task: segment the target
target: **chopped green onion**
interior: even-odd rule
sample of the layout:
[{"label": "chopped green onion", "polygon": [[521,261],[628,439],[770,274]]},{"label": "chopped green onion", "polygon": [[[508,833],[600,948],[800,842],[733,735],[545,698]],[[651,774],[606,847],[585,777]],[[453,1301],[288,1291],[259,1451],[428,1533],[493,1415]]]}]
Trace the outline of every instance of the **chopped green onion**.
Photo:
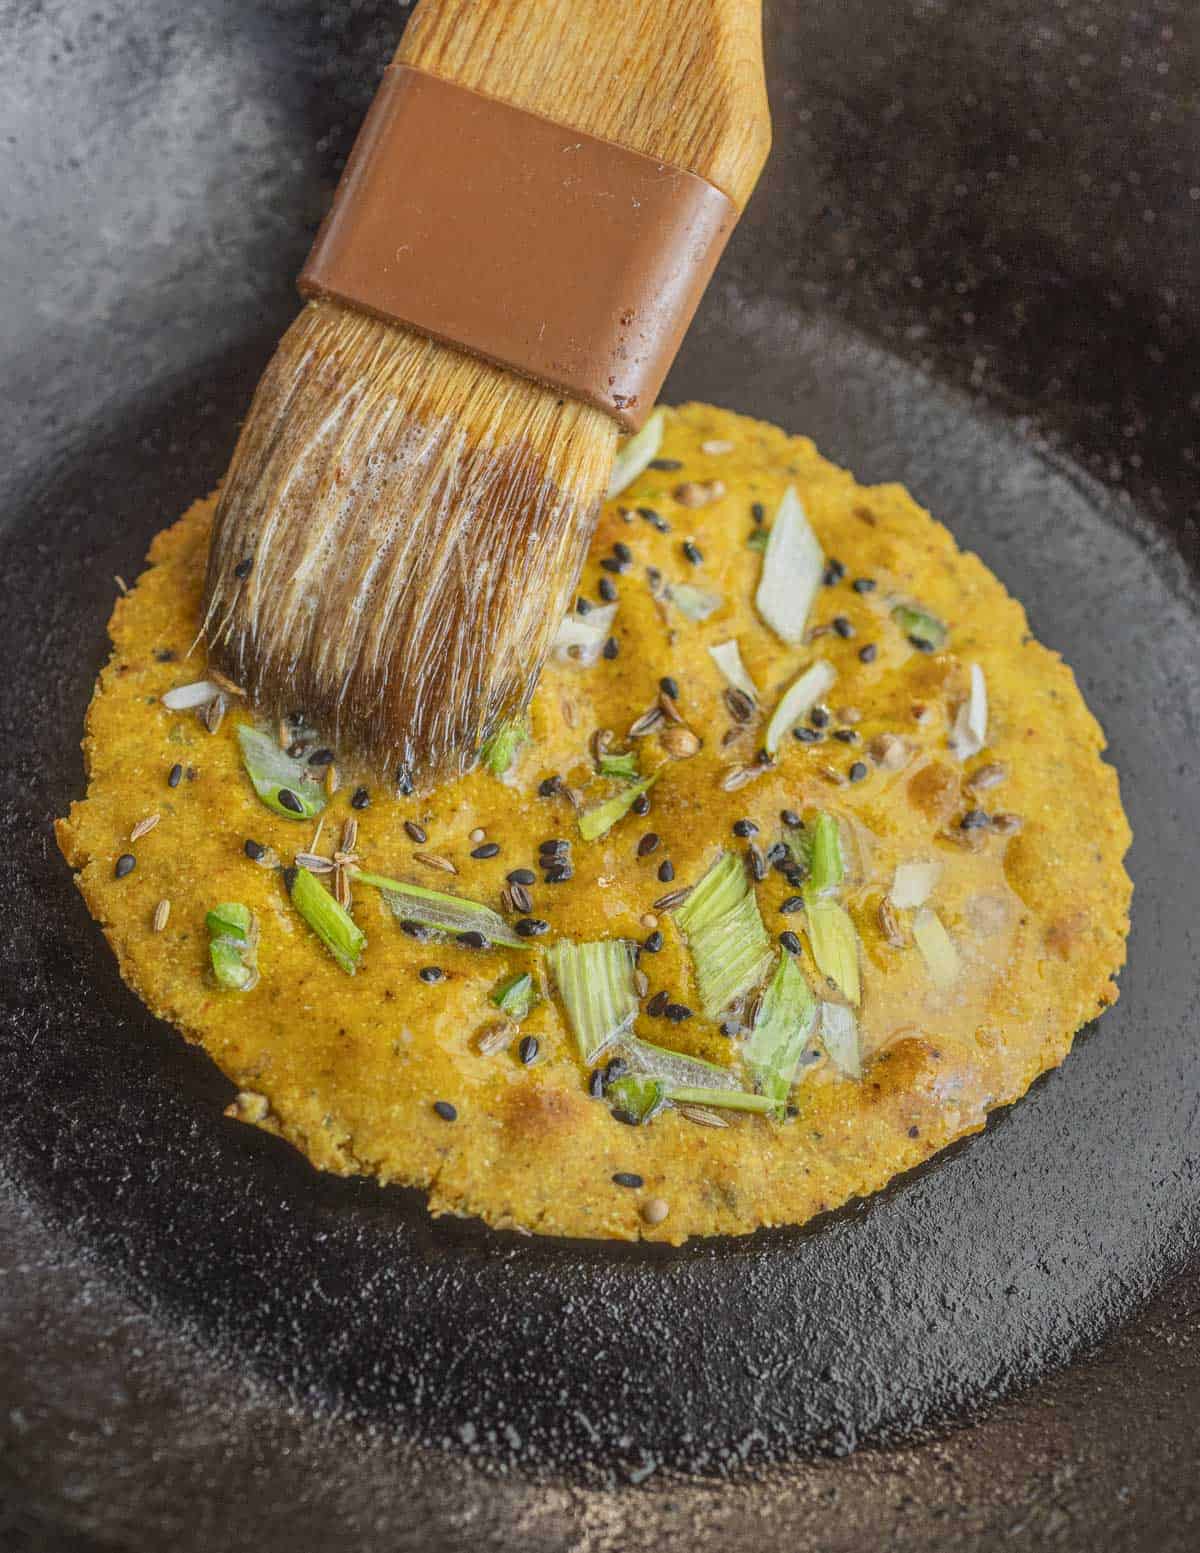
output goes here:
[{"label": "chopped green onion", "polygon": [[562,999],[581,1058],[590,1067],[610,1044],[631,1029],[637,1010],[633,956],[629,944],[617,939],[579,943],[560,938],[548,952],[547,960]]},{"label": "chopped green onion", "polygon": [[941,874],[941,864],[936,861],[904,862],[897,865],[889,895],[893,906],[900,909],[916,908],[925,904]]},{"label": "chopped green onion", "polygon": [[810,886],[816,893],[823,893],[839,886],[844,881],[845,871],[839,824],[832,814],[821,811],[816,814],[809,831],[809,852]]},{"label": "chopped green onion", "polygon": [[606,1091],[606,1097],[615,1110],[619,1110],[639,1124],[646,1123],[664,1107],[668,1097],[668,1085],[648,1075],[629,1073],[609,1084]]},{"label": "chopped green onion", "polygon": [[206,912],[205,924],[210,935],[210,961],[217,984],[226,990],[249,991],[257,982],[257,928],[253,914],[244,904],[236,902],[224,902]]},{"label": "chopped green onion", "polygon": [[822,584],[825,565],[824,555],[794,488],[789,486],[784,495],[766,545],[760,581],[755,597],[756,608],[766,623],[788,644],[798,644],[803,639],[812,603]]},{"label": "chopped green onion", "polygon": [[765,528],[756,528],[747,536],[746,546],[755,552],[764,553],[769,546],[770,531]]},{"label": "chopped green onion", "polygon": [[708,648],[709,654],[725,679],[732,687],[739,690],[757,705],[758,691],[742,660],[738,643],[735,638],[728,641]]},{"label": "chopped green onion", "polygon": [[527,972],[522,972],[498,982],[489,995],[492,1003],[511,1018],[518,1021],[526,1017],[538,1000],[538,993],[532,976]]},{"label": "chopped green onion", "polygon": [[700,1058],[687,1055],[637,1039],[628,1039],[622,1043],[621,1052],[626,1058],[632,1071],[657,1078],[672,1086],[699,1084],[719,1088],[736,1088],[737,1080],[732,1070]]},{"label": "chopped green onion", "polygon": [[792,955],[783,953],[762,998],[750,1038],[744,1049],[743,1056],[756,1088],[781,1110],[786,1103],[797,1065],[815,1021],[816,1002],[806,978]]},{"label": "chopped green onion", "polygon": [[664,411],[656,408],[639,431],[621,442],[614,462],[605,500],[611,500],[628,487],[648,466],[658,454],[661,445],[664,427]]},{"label": "chopped green onion", "polygon": [[937,988],[944,991],[950,988],[958,978],[961,962],[954,944],[937,913],[928,907],[922,907],[916,914],[912,923],[913,938],[924,959],[931,978]]},{"label": "chopped green onion", "polygon": [[852,1003],[857,1005],[861,996],[858,936],[852,920],[846,910],[836,901],[820,895],[811,883],[803,889],[810,946],[819,973],[830,981]]},{"label": "chopped green onion", "polygon": [[[313,819],[324,809],[327,801],[324,790],[312,782],[312,770],[303,762],[292,758],[268,735],[242,723],[237,730],[243,763],[258,796],[267,807],[280,816],[291,820]],[[292,802],[280,801],[285,792]]]},{"label": "chopped green onion", "polygon": [[907,637],[915,639],[935,650],[944,646],[949,630],[943,622],[918,606],[901,604],[894,607],[891,612],[892,618]]},{"label": "chopped green onion", "polygon": [[855,1079],[860,1079],[862,1075],[862,1061],[859,1028],[854,1012],[843,1005],[824,1001],[821,1005],[821,1040],[831,1060],[840,1071]]},{"label": "chopped green onion", "polygon": [[586,840],[594,840],[605,834],[630,811],[637,798],[655,783],[658,773],[654,773],[632,784],[598,804],[579,813],[578,824],[581,836]]},{"label": "chopped green onion", "polygon": [[516,760],[519,749],[530,737],[527,718],[520,717],[502,721],[482,744],[479,754],[480,763],[495,776],[501,778],[507,774]]},{"label": "chopped green onion", "polygon": [[769,1097],[738,1090],[728,1090],[690,1086],[670,1089],[668,1097],[672,1103],[703,1105],[766,1115],[776,1111],[775,1103]]},{"label": "chopped green onion", "polygon": [[723,600],[722,595],[699,587],[688,582],[669,584],[668,595],[671,600],[688,619],[695,622],[701,622],[705,620],[721,607]]},{"label": "chopped green onion", "polygon": [[637,752],[630,751],[625,753],[609,754],[601,754],[599,761],[599,770],[601,775],[626,780],[636,780],[638,776]]},{"label": "chopped green onion", "polygon": [[970,666],[970,688],[968,696],[958,710],[948,741],[952,752],[958,760],[963,761],[972,758],[982,750],[987,742],[988,716],[988,700],[986,682],[982,671],[976,663]]},{"label": "chopped green onion", "polygon": [[820,698],[826,694],[836,680],[836,671],[827,660],[817,659],[785,691],[771,716],[765,732],[764,745],[768,754],[773,756],[777,753],[780,743],[793,726],[803,718]]},{"label": "chopped green onion", "polygon": [[564,617],[551,644],[551,652],[558,661],[586,667],[596,663],[610,634],[611,626],[617,611],[617,605],[596,606],[586,617],[573,613]]},{"label": "chopped green onion", "polygon": [[359,957],[367,942],[366,937],[350,915],[307,869],[294,867],[285,871],[284,877],[292,903],[341,968],[349,975],[354,975]]},{"label": "chopped green onion", "polygon": [[489,943],[524,949],[530,948],[528,942],[518,936],[499,914],[483,904],[458,896],[431,890],[389,877],[367,872],[354,871],[354,881],[380,890],[389,909],[400,921],[412,921],[433,929],[457,935],[466,932],[480,932]]},{"label": "chopped green onion", "polygon": [[754,892],[741,858],[724,850],[686,899],[675,910],[675,920],[687,938],[696,973],[704,1014],[714,1019],[761,980],[770,959],[770,942],[763,926]]}]

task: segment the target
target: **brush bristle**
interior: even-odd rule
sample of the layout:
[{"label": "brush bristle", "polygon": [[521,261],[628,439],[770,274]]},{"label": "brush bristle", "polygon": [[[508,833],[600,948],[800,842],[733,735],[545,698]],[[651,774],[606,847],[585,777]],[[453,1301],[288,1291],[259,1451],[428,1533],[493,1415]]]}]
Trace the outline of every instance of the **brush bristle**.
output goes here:
[{"label": "brush bristle", "polygon": [[252,706],[271,716],[299,708],[343,753],[384,771],[403,764],[421,786],[468,768],[489,728],[527,703],[558,624],[568,610],[615,454],[616,424],[602,413],[422,336],[327,302],[309,303],[286,334],[257,390],[218,504],[206,579],[204,631],[213,664],[245,689]]}]

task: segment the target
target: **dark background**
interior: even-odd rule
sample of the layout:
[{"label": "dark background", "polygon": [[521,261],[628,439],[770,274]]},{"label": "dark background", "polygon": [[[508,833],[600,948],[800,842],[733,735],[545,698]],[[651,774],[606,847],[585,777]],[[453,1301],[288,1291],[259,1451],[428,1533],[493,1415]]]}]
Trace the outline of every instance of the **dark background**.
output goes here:
[{"label": "dark background", "polygon": [[[384,1420],[337,1421],[320,1392],[243,1360],[251,1338],[183,1319],[190,1268],[240,1249],[254,1281],[253,1218],[233,1204],[223,1231],[178,1198],[205,1189],[159,1147],[171,1129],[180,1157],[272,1173],[301,1199],[305,1181],[267,1145],[212,1133],[224,1082],[166,1037],[120,1066],[120,1042],[143,1032],[50,852],[46,824],[80,779],[61,767],[100,658],[113,570],[135,568],[146,536],[219,476],[253,382],[295,305],[290,284],[404,15],[394,4],[11,2],[1,8],[5,459],[0,469],[9,674],[2,714],[5,931],[0,1086],[0,1545],[6,1549],[311,1547],[756,1547],[766,1538],[804,1548],[1194,1548],[1199,1540],[1200,1273],[1173,1277],[1137,1319],[1069,1369],[940,1438],[716,1482],[623,1470],[610,1485],[521,1469],[483,1478],[460,1452],[402,1443]],[[1136,728],[1140,683],[1153,715],[1179,714],[1160,759],[1174,783],[1146,813],[1162,858],[1194,842],[1194,678],[1197,557],[1197,406],[1200,27],[1194,6],[1036,1],[831,0],[769,7],[767,40],[778,147],[676,376],[677,387],[771,414],[772,370],[796,382],[793,422],[873,476],[924,470],[933,503],[939,458],[979,445],[983,552],[1049,620],[1056,591],[1075,599],[1062,627],[1107,723]],[[1195,1252],[1195,1067],[1157,1066],[1165,1137],[1121,1139],[1120,1040],[1195,1042],[1197,1019],[1117,1025],[1137,1011],[1137,980],[1097,1037],[1003,1127],[839,1234],[866,1243],[891,1214],[895,1255],[919,1253],[904,1204],[954,1201],[947,1180],[972,1187],[1019,1149],[1071,1152],[1072,1104],[1112,1124],[1086,1157],[1116,1222],[1086,1246],[1097,1279],[1111,1254],[1110,1286],[1090,1305],[1045,1268],[1027,1354],[961,1398],[971,1409],[1102,1335]],[[1158,583],[1138,597],[1179,603],[1173,639],[1114,630],[1102,595],[1089,651],[1082,566],[1103,526],[1135,539]],[[1143,968],[1159,943],[1195,975],[1192,896],[1153,892],[1149,850],[1138,878]],[[927,1267],[931,1311],[952,1335],[956,1312],[936,1311],[943,1268]],[[999,1231],[1017,1236],[1038,1205],[1017,1201]],[[173,1237],[167,1268],[144,1231],[158,1220]],[[363,1193],[325,1200],[368,1219],[377,1211]],[[1058,1191],[1033,1163],[1013,1192]],[[1064,1261],[1077,1279],[1082,1251],[1064,1224]],[[972,534],[967,478],[951,514]],[[265,1309],[305,1330],[285,1298]],[[745,382],[740,337],[764,382]],[[95,1164],[116,1136],[119,1167]]]}]

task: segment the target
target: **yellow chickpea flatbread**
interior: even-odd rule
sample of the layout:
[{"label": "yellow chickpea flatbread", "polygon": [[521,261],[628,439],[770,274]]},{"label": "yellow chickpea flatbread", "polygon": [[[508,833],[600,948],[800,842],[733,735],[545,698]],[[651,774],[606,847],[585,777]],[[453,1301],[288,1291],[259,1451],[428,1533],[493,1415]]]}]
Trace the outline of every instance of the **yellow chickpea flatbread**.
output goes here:
[{"label": "yellow chickpea flatbread", "polygon": [[[200,502],[152,544],[149,569],[112,614],[113,654],[98,683],[87,722],[88,794],[58,826],[61,847],[130,984],[153,1012],[202,1045],[240,1090],[231,1112],[288,1138],[320,1169],[425,1187],[432,1212],[478,1215],[492,1225],[561,1236],[681,1239],[799,1223],[883,1184],[981,1124],[1066,1056],[1075,1032],[1115,999],[1132,891],[1122,860],[1131,839],[1101,731],[1060,657],[1031,639],[1021,605],[898,485],[863,488],[801,438],[706,405],[664,411],[657,455],[603,511],[572,616],[532,704],[527,738],[506,729],[469,776],[424,797],[339,763],[327,730],[257,726],[278,761],[246,771],[242,742],[256,727],[235,693],[184,689],[206,673],[193,654],[212,503]],[[461,909],[414,893],[411,886],[461,898]],[[333,904],[332,952],[317,932]]]}]

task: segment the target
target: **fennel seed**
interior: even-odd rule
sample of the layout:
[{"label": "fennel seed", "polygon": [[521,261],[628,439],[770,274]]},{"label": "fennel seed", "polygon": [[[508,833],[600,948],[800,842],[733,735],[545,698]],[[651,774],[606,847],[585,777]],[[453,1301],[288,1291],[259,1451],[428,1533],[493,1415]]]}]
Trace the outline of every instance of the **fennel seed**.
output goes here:
[{"label": "fennel seed", "polygon": [[483,1056],[493,1056],[506,1049],[515,1035],[516,1027],[511,1021],[501,1020],[487,1026],[479,1033],[476,1044],[479,1054]]},{"label": "fennel seed", "polygon": [[679,1114],[695,1124],[713,1128],[725,1128],[729,1125],[728,1121],[721,1117],[714,1111],[702,1106],[689,1103],[677,1105]]},{"label": "fennel seed", "polygon": [[692,730],[682,725],[671,725],[658,736],[661,746],[671,758],[686,759],[695,756],[701,748],[701,740]]},{"label": "fennel seed", "polygon": [[160,817],[158,813],[154,813],[145,817],[136,824],[131,831],[129,839],[132,844],[151,831],[159,822]]},{"label": "fennel seed", "polygon": [[689,897],[692,892],[693,886],[685,886],[664,895],[653,902],[653,908],[655,912],[664,912],[672,910]]},{"label": "fennel seed", "polygon": [[159,933],[163,931],[169,918],[171,906],[169,899],[165,898],[159,901],[155,909],[152,921],[152,932]]},{"label": "fennel seed", "polygon": [[207,731],[211,734],[216,734],[223,720],[227,707],[226,695],[222,692],[209,701],[201,710],[200,716]]},{"label": "fennel seed", "polygon": [[666,719],[673,724],[682,724],[684,720],[674,696],[664,689],[660,689],[657,705]]},{"label": "fennel seed", "polygon": [[884,896],[880,902],[877,915],[880,930],[887,943],[893,948],[904,948],[906,941],[892,902],[888,896]]},{"label": "fennel seed", "polygon": [[756,710],[755,704],[745,692],[736,687],[729,686],[724,689],[723,698],[730,714],[736,723],[747,724],[754,718]]},{"label": "fennel seed", "polygon": [[984,791],[1001,784],[1006,781],[1009,773],[1006,765],[1000,762],[992,762],[981,767],[969,777],[969,786],[976,791]]},{"label": "fennel seed", "polygon": [[417,851],[412,854],[414,859],[426,866],[450,874],[457,875],[458,870],[455,864],[449,859],[439,855],[421,851]]},{"label": "fennel seed", "polygon": [[217,685],[227,694],[240,699],[245,699],[247,693],[221,672],[210,666],[208,670],[208,678]]},{"label": "fennel seed", "polygon": [[631,739],[640,738],[651,732],[663,722],[664,714],[660,706],[656,704],[641,714],[628,729],[627,737]]}]

